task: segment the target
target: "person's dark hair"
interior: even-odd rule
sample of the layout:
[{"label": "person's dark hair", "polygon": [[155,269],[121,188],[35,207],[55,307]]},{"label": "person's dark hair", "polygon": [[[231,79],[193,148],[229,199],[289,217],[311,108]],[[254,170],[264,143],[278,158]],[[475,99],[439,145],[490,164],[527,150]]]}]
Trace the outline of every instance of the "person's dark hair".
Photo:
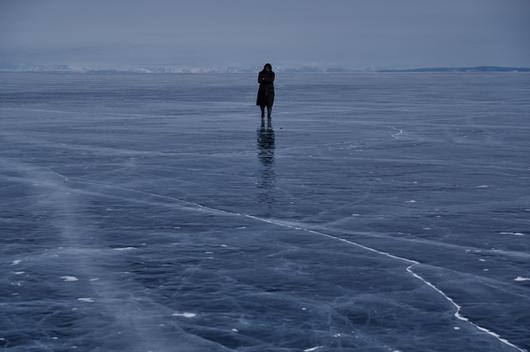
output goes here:
[{"label": "person's dark hair", "polygon": [[268,69],[266,68],[268,67],[271,72],[272,70],[272,65],[270,63],[266,63],[264,66],[264,70]]}]

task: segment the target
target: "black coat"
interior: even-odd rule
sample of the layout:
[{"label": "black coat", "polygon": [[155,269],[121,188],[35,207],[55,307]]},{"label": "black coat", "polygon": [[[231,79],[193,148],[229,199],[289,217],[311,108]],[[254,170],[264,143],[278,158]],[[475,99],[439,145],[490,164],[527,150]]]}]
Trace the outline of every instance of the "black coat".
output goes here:
[{"label": "black coat", "polygon": [[259,73],[258,78],[259,87],[257,96],[256,105],[263,106],[272,106],[274,102],[274,87],[273,83],[275,78],[275,73],[272,71],[268,72],[264,70]]}]

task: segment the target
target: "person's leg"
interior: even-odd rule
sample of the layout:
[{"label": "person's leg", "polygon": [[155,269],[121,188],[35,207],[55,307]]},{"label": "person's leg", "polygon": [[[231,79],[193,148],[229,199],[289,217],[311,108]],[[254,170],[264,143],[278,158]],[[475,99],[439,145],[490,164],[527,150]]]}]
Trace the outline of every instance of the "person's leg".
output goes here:
[{"label": "person's leg", "polygon": [[265,107],[264,105],[260,105],[261,113],[261,118],[264,118],[265,114]]},{"label": "person's leg", "polygon": [[267,116],[269,120],[271,119],[272,105],[267,105]]}]

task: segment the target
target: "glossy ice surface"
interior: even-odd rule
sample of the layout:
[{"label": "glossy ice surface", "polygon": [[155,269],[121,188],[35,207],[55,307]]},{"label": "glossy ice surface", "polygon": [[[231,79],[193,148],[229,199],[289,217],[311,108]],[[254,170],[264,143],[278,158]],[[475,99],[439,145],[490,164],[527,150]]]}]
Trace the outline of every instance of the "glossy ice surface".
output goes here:
[{"label": "glossy ice surface", "polygon": [[0,351],[246,351],[355,351],[372,352],[522,351],[530,347],[530,75],[518,73],[402,74],[277,74],[273,129],[261,128],[255,98],[257,86],[254,75],[240,74],[177,75],[0,73]]}]

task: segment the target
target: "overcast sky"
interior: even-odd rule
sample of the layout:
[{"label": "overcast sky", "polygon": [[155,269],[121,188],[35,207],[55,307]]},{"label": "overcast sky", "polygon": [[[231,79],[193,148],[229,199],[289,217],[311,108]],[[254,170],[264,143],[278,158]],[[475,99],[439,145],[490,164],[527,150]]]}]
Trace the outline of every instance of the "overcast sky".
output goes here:
[{"label": "overcast sky", "polygon": [[306,64],[337,65],[355,68],[417,66],[460,66],[481,65],[530,66],[530,0],[276,0],[266,1],[244,0],[82,0],[0,0],[0,63],[101,65],[112,66],[129,65],[236,66],[255,66],[267,61],[278,64],[295,66]]}]

